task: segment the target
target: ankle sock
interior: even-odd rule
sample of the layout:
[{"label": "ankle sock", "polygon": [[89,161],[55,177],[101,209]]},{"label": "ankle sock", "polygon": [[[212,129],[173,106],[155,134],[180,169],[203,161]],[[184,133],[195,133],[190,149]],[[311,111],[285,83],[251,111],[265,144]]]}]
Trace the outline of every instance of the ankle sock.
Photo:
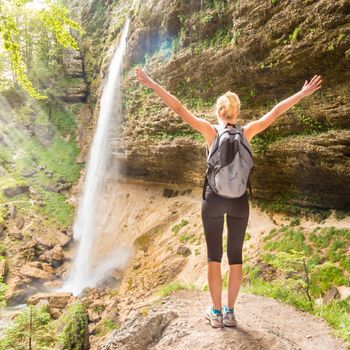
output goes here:
[{"label": "ankle sock", "polygon": [[229,308],[225,305],[224,308],[226,313],[227,312],[234,312],[234,308]]},{"label": "ankle sock", "polygon": [[212,308],[212,312],[214,315],[218,314],[222,314],[222,310],[220,309],[215,309],[213,306]]}]

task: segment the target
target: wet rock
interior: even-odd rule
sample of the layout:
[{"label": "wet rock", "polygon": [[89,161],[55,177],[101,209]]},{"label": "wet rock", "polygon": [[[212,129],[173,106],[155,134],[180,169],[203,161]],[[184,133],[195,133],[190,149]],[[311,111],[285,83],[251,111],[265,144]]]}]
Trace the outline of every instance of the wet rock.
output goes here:
[{"label": "wet rock", "polygon": [[3,189],[3,194],[7,196],[8,197],[13,197],[24,193],[28,193],[30,187],[26,185],[18,185],[20,186],[11,187]]},{"label": "wet rock", "polygon": [[31,284],[31,278],[22,277],[18,276],[8,276],[7,281],[8,288],[5,293],[5,298],[8,306],[12,306],[24,303],[27,298],[31,295],[39,292],[37,287]]}]

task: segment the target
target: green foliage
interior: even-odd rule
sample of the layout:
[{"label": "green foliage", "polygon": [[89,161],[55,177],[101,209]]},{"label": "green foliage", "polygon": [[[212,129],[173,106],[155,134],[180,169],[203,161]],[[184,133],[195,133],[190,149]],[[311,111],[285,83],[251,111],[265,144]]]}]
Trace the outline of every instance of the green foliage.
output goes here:
[{"label": "green foliage", "polygon": [[61,331],[59,338],[59,343],[62,349],[79,350],[83,348],[84,340],[87,331],[88,319],[87,314],[84,307],[79,300],[73,304],[70,305],[66,312],[57,320],[58,327]]},{"label": "green foliage", "polygon": [[188,224],[190,222],[184,219],[182,219],[180,223],[177,224],[172,227],[172,232],[175,232],[177,234],[181,228]]},{"label": "green foliage", "polygon": [[179,237],[179,241],[182,243],[184,243],[188,241],[192,241],[193,243],[193,241],[196,237],[196,235],[194,233],[190,234],[185,233],[185,234],[180,235]]},{"label": "green foliage", "polygon": [[5,293],[8,288],[8,286],[7,284],[3,282],[3,277],[0,276],[0,308],[5,307],[6,307],[6,304]]},{"label": "green foliage", "polygon": [[195,290],[196,288],[197,287],[193,284],[192,283],[190,284],[176,281],[162,286],[155,294],[161,297],[165,297],[172,293],[172,292],[180,290]]},{"label": "green foliage", "polygon": [[[39,350],[50,350],[54,348],[57,340],[53,322],[46,306],[39,307],[29,306],[19,313],[13,320],[13,324],[4,330],[3,336],[0,340],[0,350],[24,350],[28,349],[29,339],[31,336],[32,342],[32,349]],[[30,330],[30,319],[32,313],[32,327]]]},{"label": "green foliage", "polygon": [[100,337],[103,336],[104,336],[115,329],[116,329],[120,328],[120,324],[108,318],[104,318],[98,325],[96,332],[96,336]]},{"label": "green foliage", "polygon": [[[9,164],[8,173],[1,178],[0,184],[0,188],[4,188],[22,184],[31,186],[36,193],[41,194],[44,200],[43,207],[38,206],[33,207],[28,197],[28,193],[21,194],[13,198],[8,198],[0,193],[0,203],[15,201],[17,209],[22,212],[35,211],[35,208],[44,215],[49,217],[49,225],[54,221],[64,227],[70,226],[74,218],[74,207],[66,201],[66,197],[62,194],[46,190],[46,186],[50,186],[62,177],[69,182],[74,183],[80,176],[80,170],[82,166],[76,163],[76,157],[79,151],[74,140],[66,141],[57,134],[50,147],[43,146],[37,139],[23,134],[15,128],[10,128],[6,126],[2,130],[7,134],[9,142],[7,148],[1,153],[4,159],[5,164]],[[39,165],[43,165],[46,170],[38,170],[33,176],[23,179],[22,173],[29,170],[37,169]],[[50,170],[53,174],[52,178],[44,172]],[[16,155],[15,159],[12,155]],[[43,116],[40,117],[44,120]]]},{"label": "green foliage", "polygon": [[304,126],[303,134],[316,134],[327,129],[325,125],[324,125],[320,122],[314,117],[306,114],[301,105],[295,104],[291,109],[292,111],[296,111],[297,117],[299,120]]},{"label": "green foliage", "polygon": [[292,43],[296,41],[298,38],[299,40],[300,34],[299,35],[300,31],[300,26],[297,26],[294,30],[292,34],[289,35],[289,39],[290,43]]},{"label": "green foliage", "polygon": [[[303,200],[304,194],[294,191],[287,191],[274,200],[265,200],[256,198],[252,198],[252,203],[253,207],[259,207],[263,211],[270,213],[282,213],[286,215],[293,216],[299,215],[300,216],[304,216],[307,218],[311,218],[317,222],[321,222],[327,218],[331,215],[331,210],[329,209],[314,208],[310,207],[305,207],[295,204],[290,204],[292,200]],[[306,199],[310,200],[307,195]]]},{"label": "green foliage", "polygon": [[312,276],[311,277],[311,291],[313,295],[324,295],[324,292],[333,286],[343,286],[341,285],[350,286],[350,279],[345,277],[343,273],[342,269],[336,266],[332,263],[327,261],[323,264],[319,266],[317,265],[314,267]]},{"label": "green foliage", "polygon": [[[30,46],[34,42],[30,36],[27,28],[22,30],[21,23],[27,23],[27,18],[31,18],[34,21],[40,21],[40,25],[35,26],[37,31],[48,31],[55,35],[58,43],[66,47],[71,47],[77,50],[78,46],[75,40],[69,33],[69,28],[74,29],[83,34],[84,32],[78,23],[68,18],[69,10],[65,7],[58,3],[51,2],[44,8],[34,12],[30,7],[24,6],[27,1],[11,1],[9,2],[2,2],[0,9],[0,17],[1,21],[0,32],[2,35],[4,47],[10,58],[13,72],[18,83],[29,95],[36,99],[46,99],[49,97],[38,92],[33,86],[28,77],[21,53],[21,49],[20,45],[24,41],[29,48],[29,37],[31,41]],[[22,34],[25,38],[20,38]]]},{"label": "green foliage", "polygon": [[[246,292],[258,294],[276,299],[294,306],[301,310],[310,312],[327,320],[335,329],[335,334],[350,342],[349,326],[350,322],[348,315],[350,309],[349,300],[335,300],[325,305],[319,305],[315,302],[315,298],[323,297],[326,291],[333,286],[350,286],[349,270],[346,268],[348,259],[345,248],[350,245],[350,230],[332,227],[316,227],[312,232],[305,232],[302,227],[295,227],[297,222],[292,221],[290,225],[272,229],[263,239],[261,259],[265,264],[262,266],[250,266],[246,264],[243,269],[245,283],[241,289]],[[269,269],[265,272],[266,264],[274,268],[279,277],[270,282],[265,279],[266,275],[270,280]]]},{"label": "green foliage", "polygon": [[48,216],[49,218],[47,225],[50,225],[53,221],[60,225],[60,227],[64,228],[68,228],[72,225],[74,221],[75,207],[71,204],[67,203],[66,198],[63,194],[58,193],[50,191],[41,190],[41,194],[44,202],[44,206],[39,209],[43,216]]},{"label": "green foliage", "polygon": [[241,34],[241,29],[238,29],[232,32],[231,28],[227,27],[228,28],[221,28],[215,32],[215,34],[210,38],[202,40],[192,44],[190,47],[192,51],[196,54],[200,54],[204,50],[208,48],[216,47],[220,46],[222,48],[228,46],[232,44],[236,44],[238,38]]}]

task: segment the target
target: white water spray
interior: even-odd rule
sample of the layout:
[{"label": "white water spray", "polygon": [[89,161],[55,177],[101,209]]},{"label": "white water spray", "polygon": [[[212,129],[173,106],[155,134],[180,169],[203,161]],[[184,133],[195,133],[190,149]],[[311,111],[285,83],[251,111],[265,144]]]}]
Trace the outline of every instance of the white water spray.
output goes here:
[{"label": "white water spray", "polygon": [[131,254],[131,249],[121,248],[113,251],[113,254],[102,261],[98,261],[98,266],[94,267],[92,261],[92,251],[97,232],[97,223],[96,214],[98,210],[97,206],[98,200],[103,192],[104,183],[107,167],[112,134],[120,119],[121,111],[121,88],[120,90],[123,57],[126,45],[126,39],[129,27],[129,17],[127,17],[121,33],[120,40],[111,60],[106,79],[103,84],[103,89],[100,104],[100,110],[96,130],[90,151],[82,194],[80,198],[77,216],[73,228],[73,238],[78,241],[78,245],[71,272],[69,277],[60,290],[63,291],[70,291],[76,296],[86,287],[94,287],[99,281],[103,279],[108,271],[114,268],[123,268],[126,264]]}]

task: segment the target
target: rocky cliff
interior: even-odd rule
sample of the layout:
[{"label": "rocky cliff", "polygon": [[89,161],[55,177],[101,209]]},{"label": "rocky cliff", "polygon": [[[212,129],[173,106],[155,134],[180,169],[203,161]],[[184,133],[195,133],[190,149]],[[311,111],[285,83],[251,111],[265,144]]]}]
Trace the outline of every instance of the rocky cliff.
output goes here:
[{"label": "rocky cliff", "polygon": [[[350,207],[350,135],[349,106],[346,101],[349,91],[350,41],[350,1],[295,1],[286,3],[281,1],[190,1],[150,0],[137,3],[132,15],[124,66],[123,93],[123,129],[121,134],[116,135],[115,160],[121,162],[123,175],[148,181],[177,182],[202,185],[205,166],[205,143],[203,137],[187,125],[150,90],[137,83],[133,69],[137,65],[146,66],[145,70],[156,81],[177,97],[198,116],[216,122],[213,107],[217,97],[228,90],[235,91],[241,97],[242,107],[240,123],[244,124],[265,114],[278,102],[298,91],[306,80],[319,73],[323,78],[323,88],[304,100],[283,115],[267,129],[252,139],[252,147],[255,156],[256,168],[252,181],[254,195],[258,198],[314,207],[346,209]],[[72,11],[88,31],[81,44],[87,81],[90,85],[89,104],[96,106],[93,120],[97,119],[101,82],[120,31],[131,2],[94,1],[84,2],[76,0],[72,7]]]}]

